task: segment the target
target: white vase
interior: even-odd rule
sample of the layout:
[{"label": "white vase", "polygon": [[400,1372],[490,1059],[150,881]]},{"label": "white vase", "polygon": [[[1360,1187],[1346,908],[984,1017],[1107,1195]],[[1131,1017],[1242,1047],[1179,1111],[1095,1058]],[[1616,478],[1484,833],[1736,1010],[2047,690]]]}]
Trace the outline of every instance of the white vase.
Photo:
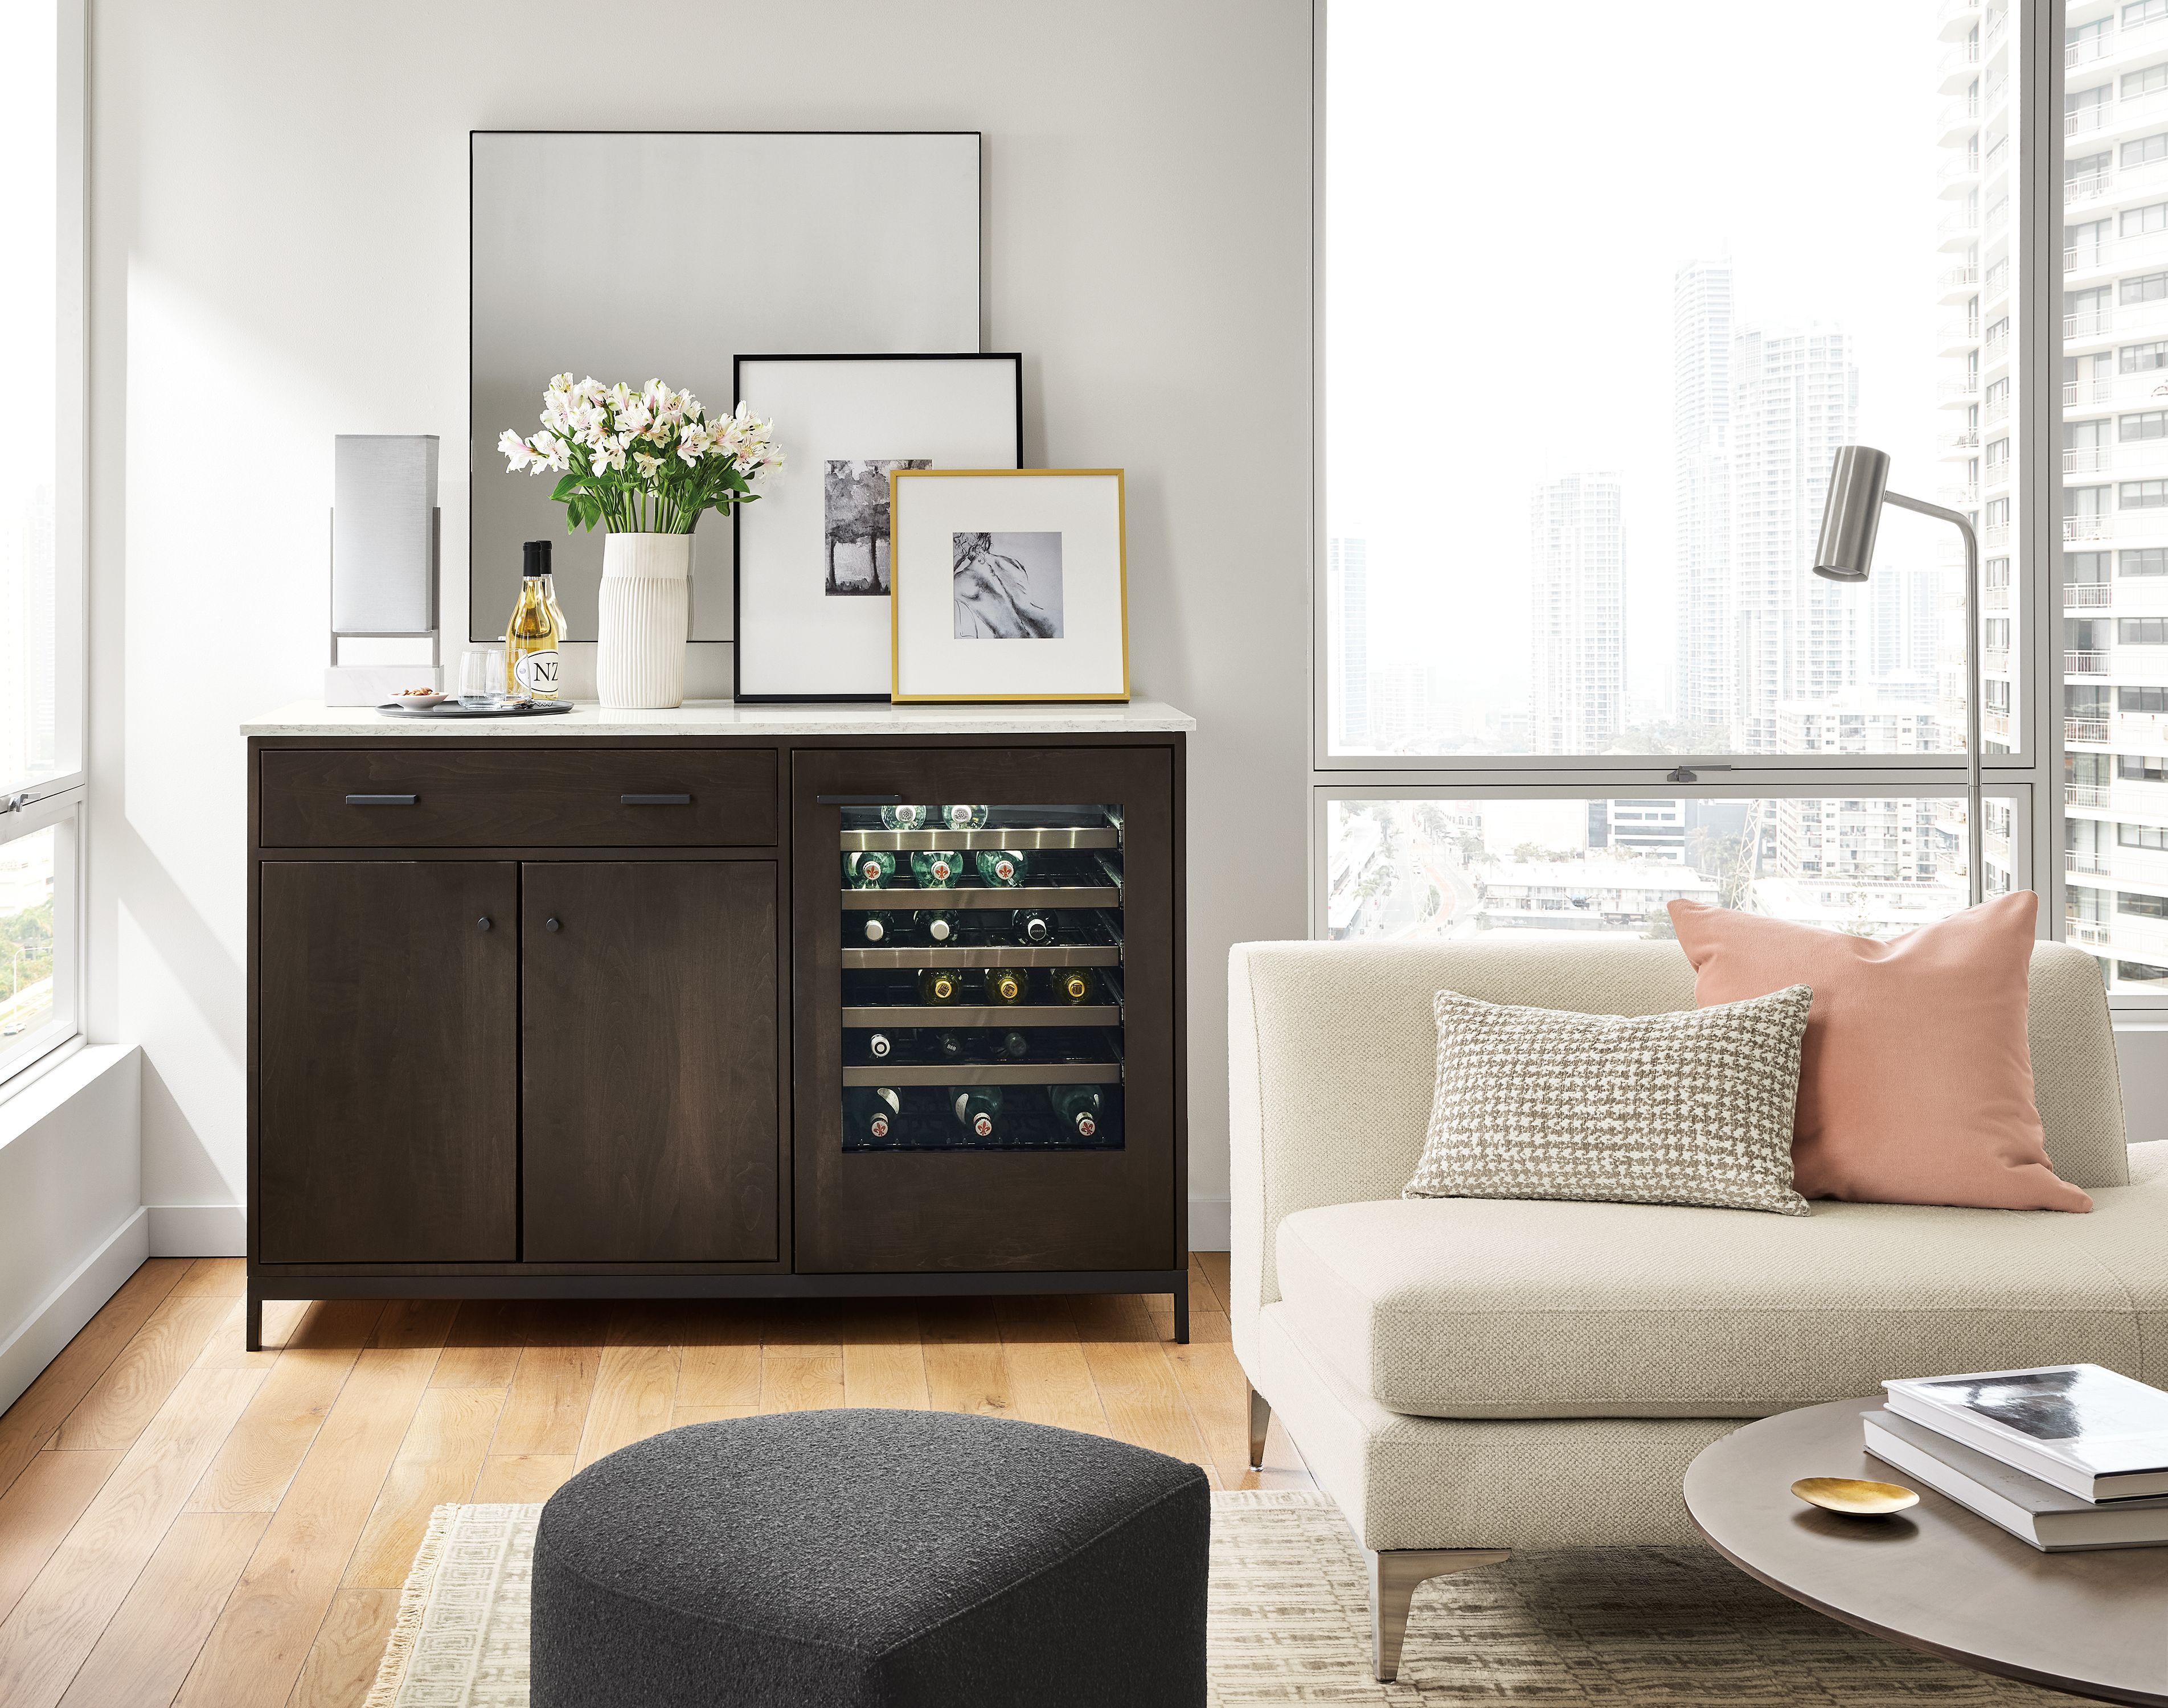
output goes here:
[{"label": "white vase", "polygon": [[689,578],[692,538],[688,533],[612,533],[605,539],[598,629],[597,678],[599,704],[605,708],[671,708],[682,704],[686,647],[689,623]]}]

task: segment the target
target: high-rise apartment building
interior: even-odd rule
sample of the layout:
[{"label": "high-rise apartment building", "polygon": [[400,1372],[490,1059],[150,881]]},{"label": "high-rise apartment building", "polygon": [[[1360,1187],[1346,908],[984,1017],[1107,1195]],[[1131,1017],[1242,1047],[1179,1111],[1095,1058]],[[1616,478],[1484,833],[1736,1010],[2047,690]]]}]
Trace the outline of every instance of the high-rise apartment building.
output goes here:
[{"label": "high-rise apartment building", "polygon": [[1815,327],[1798,330],[1748,330],[1736,336],[1731,347],[1730,564],[1735,622],[1735,740],[1746,752],[1778,751],[1778,709],[1788,702],[1832,700],[1857,681],[1861,602],[1854,591],[1811,576],[1832,454],[1854,437],[1859,380],[1848,334],[1839,329]]},{"label": "high-rise apartment building", "polygon": [[1332,618],[1327,634],[1337,640],[1338,656],[1331,661],[1336,669],[1337,693],[1331,708],[1338,741],[1350,747],[1364,747],[1372,742],[1368,641],[1367,543],[1360,538],[1334,538],[1328,543],[1328,595]]},{"label": "high-rise apartment building", "polygon": [[1531,497],[1531,577],[1532,705],[1535,753],[1595,754],[1606,751],[1623,727],[1624,716],[1624,549],[1622,486],[1615,474],[1574,474],[1538,487]]},{"label": "high-rise apartment building", "polygon": [[1674,493],[1676,634],[1675,717],[1684,725],[1728,729],[1736,714],[1732,659],[1734,618],[1730,560],[1730,506],[1729,456],[1732,400],[1733,276],[1730,263],[1695,261],[1679,268],[1674,279]]}]

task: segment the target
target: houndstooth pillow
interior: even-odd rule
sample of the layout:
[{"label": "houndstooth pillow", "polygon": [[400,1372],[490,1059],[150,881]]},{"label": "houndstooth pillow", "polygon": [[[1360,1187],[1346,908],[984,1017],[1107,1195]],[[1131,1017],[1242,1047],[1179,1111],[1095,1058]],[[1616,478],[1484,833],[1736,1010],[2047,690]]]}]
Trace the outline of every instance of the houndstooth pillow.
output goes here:
[{"label": "houndstooth pillow", "polygon": [[1402,1196],[1521,1198],[1693,1205],[1809,1214],[1807,1202],[1793,1190],[1791,1153],[1800,1050],[1813,993],[1795,985],[1768,995],[1719,1005],[1634,1017],[1494,1005],[1445,989],[1435,995],[1439,1053],[1432,1112],[1423,1154]]}]

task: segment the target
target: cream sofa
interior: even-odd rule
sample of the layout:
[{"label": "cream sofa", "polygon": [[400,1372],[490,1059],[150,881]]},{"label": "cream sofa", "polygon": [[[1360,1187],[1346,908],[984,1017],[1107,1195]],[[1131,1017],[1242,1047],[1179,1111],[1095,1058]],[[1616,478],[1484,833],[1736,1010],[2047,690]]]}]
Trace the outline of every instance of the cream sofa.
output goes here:
[{"label": "cream sofa", "polygon": [[1883,1378],[2085,1360],[2168,1384],[2168,1142],[2127,1148],[2109,1017],[2095,963],[2075,949],[2042,944],[2032,961],[2030,1033],[2039,1106],[2057,1170],[2094,1196],[2091,1215],[1818,1202],[1807,1217],[1703,1208],[1522,1201],[1400,1199],[1423,1145],[1435,1072],[1432,993],[1444,987],[1493,1001],[1634,1016],[1692,1005],[1692,973],[1676,943],[1517,939],[1504,934],[1422,946],[1249,943],[1230,954],[1233,1342],[1251,1385],[1251,1462],[1273,1412],[1368,1551],[1377,1674],[1395,1676],[1410,1597],[1422,1579],[1528,1549],[1692,1541],[1679,1488],[1691,1458],[1744,1419],[1876,1391]]}]

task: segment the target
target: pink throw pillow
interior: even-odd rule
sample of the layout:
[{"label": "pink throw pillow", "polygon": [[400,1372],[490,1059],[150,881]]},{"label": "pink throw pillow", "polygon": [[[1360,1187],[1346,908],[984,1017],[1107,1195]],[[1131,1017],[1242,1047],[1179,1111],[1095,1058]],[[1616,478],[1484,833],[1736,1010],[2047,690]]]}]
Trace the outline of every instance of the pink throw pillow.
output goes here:
[{"label": "pink throw pillow", "polygon": [[2033,892],[2017,891],[1885,942],[1678,899],[1668,906],[1678,939],[1697,972],[1696,1004],[1704,1006],[1758,997],[1802,983],[1815,991],[1802,1052],[1793,1150],[1795,1188],[1802,1196],[1862,1201],[2084,1212],[2093,1207],[2089,1196],[2054,1174],[2036,1102],[2027,1036],[2028,978],[2038,907]]}]

